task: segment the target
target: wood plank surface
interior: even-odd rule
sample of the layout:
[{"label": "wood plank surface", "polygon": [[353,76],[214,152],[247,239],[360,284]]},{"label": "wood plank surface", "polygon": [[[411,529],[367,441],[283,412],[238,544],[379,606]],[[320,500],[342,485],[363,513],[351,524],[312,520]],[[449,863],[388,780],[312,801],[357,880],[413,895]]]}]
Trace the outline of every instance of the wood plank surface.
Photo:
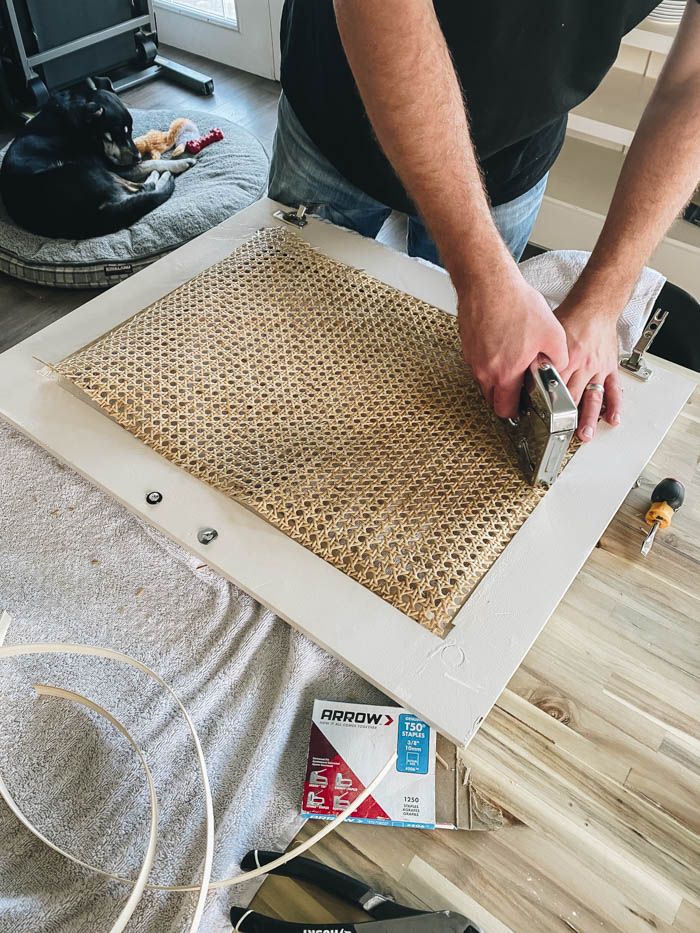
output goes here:
[{"label": "wood plank surface", "polygon": [[[435,909],[451,908],[466,914],[488,933],[549,933],[553,930],[698,933],[700,922],[700,393],[698,389],[633,489],[559,607],[463,756],[475,788],[503,813],[504,827],[491,832],[416,831],[345,825],[310,854],[334,867],[353,873],[407,904]],[[271,915],[317,924],[361,918],[344,905],[286,880],[266,880],[252,906]],[[686,484],[687,500],[668,531],[660,533],[648,558],[640,557],[643,517],[653,485],[670,474]],[[299,835],[306,839],[318,826],[310,822]]]}]

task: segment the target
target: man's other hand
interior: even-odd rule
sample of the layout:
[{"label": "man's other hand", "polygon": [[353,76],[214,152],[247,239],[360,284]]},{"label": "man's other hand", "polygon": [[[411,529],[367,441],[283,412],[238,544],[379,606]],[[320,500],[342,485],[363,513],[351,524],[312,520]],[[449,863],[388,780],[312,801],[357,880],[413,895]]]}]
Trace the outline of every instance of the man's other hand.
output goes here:
[{"label": "man's other hand", "polygon": [[458,289],[459,303],[459,326],[463,356],[480,386],[486,400],[500,417],[517,417],[524,373],[541,352],[550,359],[559,372],[566,371],[569,361],[565,331],[541,294],[527,284],[513,262],[512,270],[507,268],[501,275],[492,274],[487,281],[471,282],[464,288]]},{"label": "man's other hand", "polygon": [[590,308],[584,303],[567,298],[557,309],[556,314],[566,333],[569,353],[569,364],[560,372],[575,402],[579,407],[579,419],[577,435],[584,443],[593,439],[601,409],[606,422],[613,426],[620,423],[622,403],[622,390],[618,366],[618,352],[616,319],[610,315]]}]

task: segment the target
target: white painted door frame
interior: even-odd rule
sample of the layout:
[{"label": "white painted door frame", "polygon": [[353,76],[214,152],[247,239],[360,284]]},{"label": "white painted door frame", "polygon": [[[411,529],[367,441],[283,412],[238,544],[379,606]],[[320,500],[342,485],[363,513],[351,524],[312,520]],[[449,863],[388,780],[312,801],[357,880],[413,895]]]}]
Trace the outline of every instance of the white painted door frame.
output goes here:
[{"label": "white painted door frame", "polygon": [[280,48],[279,33],[283,0],[236,0],[237,20],[235,24],[226,23],[155,0],[155,7],[159,42],[271,79],[279,79]]},{"label": "white painted door frame", "polygon": [[[273,214],[281,205],[264,198],[0,355],[0,415],[101,488],[233,582],[457,744],[467,744],[510,679],[693,390],[696,383],[654,361],[654,377],[646,383],[620,371],[625,388],[625,418],[615,430],[602,423],[594,443],[582,446],[457,614],[451,631],[443,640],[237,502],[174,465],[45,373],[42,361],[54,363],[77,351],[231,252],[261,228],[280,224]],[[344,262],[455,315],[456,296],[446,272],[312,217],[306,227],[294,233],[330,258]],[[216,527],[220,537],[204,546],[196,534],[204,526]],[[160,490],[165,498],[155,508],[145,500],[149,490]]]}]

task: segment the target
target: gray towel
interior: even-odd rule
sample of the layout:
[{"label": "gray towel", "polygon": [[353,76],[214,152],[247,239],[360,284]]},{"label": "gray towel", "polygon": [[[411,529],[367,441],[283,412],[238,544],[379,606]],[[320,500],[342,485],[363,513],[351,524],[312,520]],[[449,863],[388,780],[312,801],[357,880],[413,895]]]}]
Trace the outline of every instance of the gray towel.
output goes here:
[{"label": "gray towel", "polygon": [[[194,719],[208,765],[216,819],[214,879],[236,874],[241,855],[251,847],[285,848],[300,826],[299,807],[312,703],[315,697],[383,703],[382,695],[281,621],[6,425],[0,423],[0,605],[14,616],[5,643],[56,641],[98,644],[129,653],[157,671],[176,692]],[[85,860],[110,870],[135,876],[145,850],[148,815],[146,783],[134,752],[112,727],[83,708],[55,698],[37,698],[30,685],[37,682],[63,686],[90,697],[121,719],[145,752],[157,785],[160,809],[158,849],[151,881],[189,884],[200,874],[205,831],[198,773],[190,735],[166,694],[145,675],[109,660],[44,656],[0,661],[0,770],[22,810],[50,839]],[[129,889],[76,868],[36,840],[0,802],[0,933],[99,933],[110,929]],[[128,929],[158,933],[186,930],[193,907],[193,895],[147,893]],[[202,931],[230,931],[226,908],[232,903],[246,905],[255,890],[256,884],[210,896]]]}]

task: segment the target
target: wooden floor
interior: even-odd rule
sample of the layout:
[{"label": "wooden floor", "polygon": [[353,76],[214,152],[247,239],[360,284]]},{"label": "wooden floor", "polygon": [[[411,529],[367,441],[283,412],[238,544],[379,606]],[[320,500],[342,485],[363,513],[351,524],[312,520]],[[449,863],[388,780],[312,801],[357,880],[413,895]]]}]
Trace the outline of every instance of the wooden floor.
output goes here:
[{"label": "wooden floor", "polygon": [[[348,870],[407,903],[437,909],[451,907],[471,917],[489,933],[548,933],[556,931],[606,931],[700,933],[700,479],[700,401],[696,398],[657,452],[639,488],[633,492],[465,754],[490,822],[503,826],[491,832],[428,832],[345,826],[311,853],[329,864]],[[217,95],[207,100],[161,81],[128,92],[124,98],[131,107],[195,106],[240,122],[271,145],[279,85],[168,49],[167,54],[214,75]],[[83,303],[92,293],[32,288],[0,276],[0,350],[7,347]],[[360,917],[336,901],[286,881],[273,879],[264,884],[254,906],[270,914],[317,925]],[[687,501],[669,533],[661,533],[647,561],[638,555],[640,517],[655,481],[674,474],[688,485]],[[393,217],[382,237],[397,245],[402,233],[401,220]],[[319,825],[311,823],[302,831],[302,838]]]},{"label": "wooden floor", "polygon": [[[180,61],[212,76],[215,82],[215,95],[203,97],[164,80],[153,81],[123,93],[122,98],[129,108],[195,108],[212,112],[212,126],[216,123],[215,116],[220,115],[241,124],[259,137],[270,153],[272,148],[280,86],[277,82],[259,77],[164,46],[161,51],[169,58]],[[93,290],[66,290],[45,288],[21,283],[0,273],[0,352],[73,310],[98,293]],[[400,247],[403,230],[403,221],[398,216],[390,218],[382,232],[382,239]],[[0,125],[0,149],[12,138],[12,127]]]}]

